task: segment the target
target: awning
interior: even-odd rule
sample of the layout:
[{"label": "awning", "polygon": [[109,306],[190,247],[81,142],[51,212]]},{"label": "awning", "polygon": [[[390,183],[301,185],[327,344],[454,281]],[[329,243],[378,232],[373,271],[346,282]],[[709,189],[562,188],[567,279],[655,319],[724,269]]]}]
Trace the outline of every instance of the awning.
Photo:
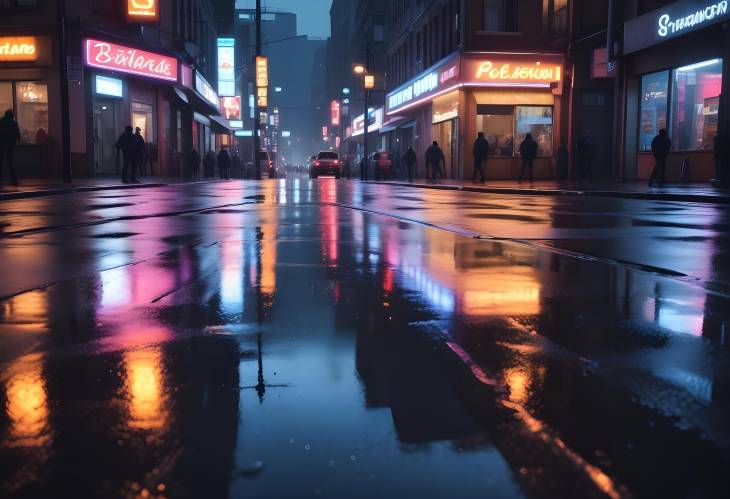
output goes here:
[{"label": "awning", "polygon": [[211,129],[216,133],[225,134],[229,134],[233,132],[233,131],[230,127],[229,121],[225,119],[219,115],[209,115],[211,123]]},{"label": "awning", "polygon": [[389,120],[383,124],[383,125],[379,130],[381,134],[390,132],[394,130],[399,127],[399,125],[403,123],[408,120],[408,118],[398,117],[394,117]]},{"label": "awning", "polygon": [[181,90],[176,87],[173,87],[174,92],[180,100],[186,104],[190,103],[188,96]]}]

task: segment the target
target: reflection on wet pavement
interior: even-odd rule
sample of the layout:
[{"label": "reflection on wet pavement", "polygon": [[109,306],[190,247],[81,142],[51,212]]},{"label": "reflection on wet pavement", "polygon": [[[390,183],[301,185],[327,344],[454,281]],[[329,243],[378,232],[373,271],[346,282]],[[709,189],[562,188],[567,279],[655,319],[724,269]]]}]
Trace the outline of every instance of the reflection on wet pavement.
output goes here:
[{"label": "reflection on wet pavement", "polygon": [[[322,180],[292,179],[258,184],[227,183],[157,189],[124,203],[90,193],[81,206],[93,206],[101,218],[88,225],[87,213],[64,209],[64,199],[16,201],[4,210],[39,213],[22,220],[3,214],[6,232],[33,229],[20,237],[0,238],[0,255],[10,264],[1,285],[0,318],[0,490],[3,497],[452,497],[459,495],[498,497],[726,497],[730,492],[726,472],[730,457],[730,368],[726,325],[730,310],[727,296],[713,288],[724,282],[725,250],[721,248],[723,211],[679,205],[684,210],[708,210],[701,230],[631,224],[630,219],[656,220],[658,203],[587,201],[576,223],[564,199],[492,197],[482,205],[471,195]],[[704,233],[681,262],[656,267],[705,269],[694,281],[619,263],[631,247],[659,237],[694,237],[686,231]],[[580,241],[604,258],[581,256]],[[465,237],[467,231],[496,235],[496,240]],[[545,250],[546,240],[560,251]]]}]

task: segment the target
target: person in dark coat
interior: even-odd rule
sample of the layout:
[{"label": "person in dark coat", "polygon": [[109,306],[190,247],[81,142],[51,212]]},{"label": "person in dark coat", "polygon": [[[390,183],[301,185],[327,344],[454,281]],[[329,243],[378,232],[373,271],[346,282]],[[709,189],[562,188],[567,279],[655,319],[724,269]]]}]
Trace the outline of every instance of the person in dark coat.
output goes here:
[{"label": "person in dark coat", "polygon": [[483,132],[479,132],[478,137],[475,141],[473,147],[474,168],[473,177],[473,182],[476,182],[477,171],[480,175],[481,183],[485,183],[485,176],[483,168],[484,164],[487,160],[489,155],[489,144]]},{"label": "person in dark coat", "polygon": [[229,173],[231,162],[231,158],[227,148],[223,147],[220,151],[217,158],[217,165],[219,170],[219,174],[221,179],[229,180]]},{"label": "person in dark coat", "polygon": [[519,152],[522,159],[522,164],[519,175],[518,180],[521,183],[526,170],[528,174],[529,182],[533,183],[533,166],[534,160],[537,156],[538,148],[537,142],[533,139],[531,134],[527,133],[519,148]]},{"label": "person in dark coat", "polygon": [[207,178],[214,178],[214,172],[216,164],[216,154],[212,151],[208,151],[203,161],[204,176]]},{"label": "person in dark coat", "polygon": [[190,172],[192,178],[198,178],[200,173],[201,158],[196,149],[192,149],[189,156]]},{"label": "person in dark coat", "polygon": [[137,152],[133,133],[133,129],[131,126],[127,126],[124,131],[117,140],[116,146],[119,151],[121,151],[123,162],[121,179],[123,183],[138,183],[136,176],[135,166],[136,162],[135,158]]},{"label": "person in dark coat", "polygon": [[406,165],[407,173],[409,182],[413,182],[415,177],[415,171],[417,160],[417,156],[413,148],[409,146],[406,151],[402,158],[402,162]]},{"label": "person in dark coat", "polygon": [[14,114],[12,110],[7,110],[4,115],[0,120],[0,186],[3,182],[3,178],[2,171],[6,159],[9,167],[11,181],[15,186],[19,185],[13,162],[14,154],[14,150],[21,138],[20,128],[14,118]]},{"label": "person in dark coat", "polygon": [[433,141],[432,145],[427,150],[425,155],[427,168],[428,173],[428,166],[430,163],[431,171],[431,179],[435,181],[438,173],[442,179],[444,175],[441,164],[446,160],[443,152],[439,146],[437,141]]},{"label": "person in dark coat", "polygon": [[666,164],[667,157],[672,148],[672,144],[666,129],[661,129],[656,137],[652,141],[651,145],[652,153],[655,159],[656,163],[651,175],[649,182],[650,187],[654,185],[655,181],[661,186],[664,184]]},{"label": "person in dark coat", "polygon": [[578,163],[578,166],[576,174],[576,180],[580,181],[587,180],[592,180],[592,163],[595,156],[595,147],[591,138],[591,130],[586,130],[582,136],[578,140],[576,144],[576,155]]},{"label": "person in dark coat", "polygon": [[241,163],[241,158],[238,150],[236,150],[233,155],[232,159],[232,163],[233,173],[235,178],[242,178],[241,169],[242,164]]},{"label": "person in dark coat", "polygon": [[135,152],[135,156],[134,161],[135,165],[133,166],[134,170],[138,176],[142,176],[145,172],[146,156],[146,144],[144,139],[141,133],[141,128],[136,126],[134,136]]},{"label": "person in dark coat", "polygon": [[569,155],[568,148],[565,143],[561,141],[556,155],[557,171],[557,178],[560,182],[568,179],[569,169],[569,164],[570,160]]},{"label": "person in dark coat", "polygon": [[728,180],[728,168],[730,160],[730,136],[726,133],[718,133],[713,140],[713,145],[715,165],[715,177],[714,184],[721,186],[726,186],[729,184]]}]

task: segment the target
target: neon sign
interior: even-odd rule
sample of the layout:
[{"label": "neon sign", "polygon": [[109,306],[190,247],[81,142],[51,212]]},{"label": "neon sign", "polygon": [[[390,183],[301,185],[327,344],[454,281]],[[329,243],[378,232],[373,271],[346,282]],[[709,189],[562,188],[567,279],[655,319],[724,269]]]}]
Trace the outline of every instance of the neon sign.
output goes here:
[{"label": "neon sign", "polygon": [[727,13],[728,9],[728,2],[724,0],[708,6],[686,16],[674,19],[668,14],[663,14],[658,18],[657,34],[661,37],[687,30],[696,26],[712,20]]},{"label": "neon sign", "polygon": [[561,82],[562,67],[558,65],[542,65],[541,62],[530,63],[514,62],[496,62],[489,60],[480,62],[475,72],[475,79],[480,81],[487,80],[503,82],[523,83],[528,82],[542,83]]},{"label": "neon sign", "polygon": [[123,97],[123,80],[97,75],[95,77],[95,90],[96,94],[120,98]]},{"label": "neon sign", "polygon": [[36,61],[38,57],[37,50],[37,41],[35,37],[27,36],[19,37],[0,37],[0,61],[7,62],[29,62]]},{"label": "neon sign", "polygon": [[219,98],[217,94],[213,88],[208,82],[205,78],[196,71],[195,74],[195,90],[210,104],[217,109],[219,105]]},{"label": "neon sign", "polygon": [[330,124],[333,126],[340,126],[341,122],[341,106],[340,101],[336,100],[332,100],[330,109],[331,111],[331,119]]},{"label": "neon sign", "polygon": [[172,57],[93,39],[85,39],[85,64],[92,67],[133,74],[146,77],[176,82],[178,78],[178,70],[177,59]]},{"label": "neon sign", "polygon": [[218,38],[217,43],[218,69],[218,92],[220,96],[230,97],[235,96],[235,39],[231,38]]},{"label": "neon sign", "polygon": [[241,120],[241,96],[235,96],[233,97],[221,97],[220,101],[221,103],[221,109],[225,118],[229,120]]}]

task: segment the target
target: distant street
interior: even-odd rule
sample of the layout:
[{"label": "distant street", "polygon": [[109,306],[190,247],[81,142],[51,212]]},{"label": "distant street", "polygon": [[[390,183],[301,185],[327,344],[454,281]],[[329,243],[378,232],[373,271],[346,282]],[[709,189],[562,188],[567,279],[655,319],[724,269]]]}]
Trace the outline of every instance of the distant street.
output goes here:
[{"label": "distant street", "polygon": [[730,497],[730,350],[727,327],[730,316],[730,208],[722,205],[584,197],[531,196],[464,193],[322,178],[291,177],[285,180],[237,181],[68,194],[1,202],[0,216],[0,497],[254,497],[258,498],[629,497]]}]

